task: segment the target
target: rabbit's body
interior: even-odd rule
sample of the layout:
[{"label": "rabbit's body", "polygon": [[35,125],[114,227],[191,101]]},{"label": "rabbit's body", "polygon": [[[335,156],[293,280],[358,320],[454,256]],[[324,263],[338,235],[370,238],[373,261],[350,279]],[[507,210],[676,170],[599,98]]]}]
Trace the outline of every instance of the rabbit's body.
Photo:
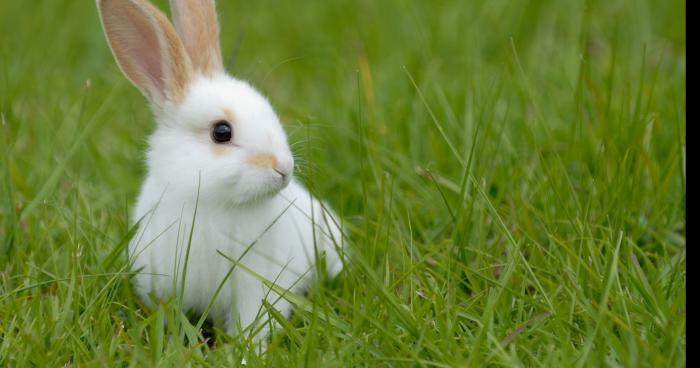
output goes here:
[{"label": "rabbit's body", "polygon": [[[301,292],[315,276],[315,252],[327,252],[327,268],[330,276],[337,274],[342,265],[335,251],[332,239],[340,239],[340,234],[318,201],[312,199],[306,190],[294,181],[277,195],[259,203],[234,207],[200,198],[195,216],[194,211],[196,196],[182,204],[180,194],[168,193],[167,184],[147,179],[134,214],[142,219],[141,229],[131,242],[129,252],[134,261],[133,268],[139,271],[134,282],[137,292],[144,300],[173,298],[180,287],[188,244],[190,248],[183,295],[183,307],[196,313],[203,313],[214,296],[218,287],[234,264],[217,252],[242,263],[260,276],[291,292]],[[238,266],[224,284],[209,313],[216,324],[225,326],[231,334],[237,329],[235,316],[239,315],[242,328],[250,325],[257,317],[265,315],[261,300],[265,299],[288,318],[291,311],[289,303],[274,292],[270,292],[248,271]],[[311,225],[313,216],[317,224],[315,235]],[[192,240],[188,239],[192,228]]]},{"label": "rabbit's body", "polygon": [[[97,0],[104,30],[116,60],[125,75],[149,100],[159,126],[149,140],[148,173],[133,216],[139,223],[139,230],[129,245],[129,256],[133,264],[137,294],[146,301],[173,298],[183,299],[185,309],[204,314],[211,302],[210,317],[231,334],[267,319],[264,299],[286,316],[291,312],[290,304],[279,294],[302,291],[318,273],[315,267],[319,256],[325,257],[326,271],[332,277],[343,267],[338,252],[341,241],[338,219],[292,179],[294,162],[285,133],[269,101],[247,83],[228,76],[223,66],[218,41],[218,25],[214,0],[170,0],[177,32],[165,16],[146,0]],[[274,291],[263,283],[260,277],[277,285]],[[225,278],[225,282],[217,296],[217,289]],[[235,266],[233,273],[226,279],[230,269]]]}]

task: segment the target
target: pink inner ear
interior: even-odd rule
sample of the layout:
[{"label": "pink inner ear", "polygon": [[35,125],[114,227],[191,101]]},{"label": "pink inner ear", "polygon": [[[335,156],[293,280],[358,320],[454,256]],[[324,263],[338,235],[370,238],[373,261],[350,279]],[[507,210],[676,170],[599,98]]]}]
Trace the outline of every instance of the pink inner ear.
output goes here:
[{"label": "pink inner ear", "polygon": [[215,0],[170,0],[174,23],[192,62],[193,66],[205,75],[209,75],[223,70],[219,40],[219,28],[215,4]]},{"label": "pink inner ear", "polygon": [[159,39],[151,19],[129,1],[105,1],[103,12],[105,29],[118,62],[129,79],[154,100],[160,100],[164,99],[165,84]]}]

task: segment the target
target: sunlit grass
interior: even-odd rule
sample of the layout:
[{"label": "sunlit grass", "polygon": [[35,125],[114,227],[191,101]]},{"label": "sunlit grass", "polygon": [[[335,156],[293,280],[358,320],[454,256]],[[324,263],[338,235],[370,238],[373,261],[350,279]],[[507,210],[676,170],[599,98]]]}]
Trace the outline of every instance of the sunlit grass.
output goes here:
[{"label": "sunlit grass", "polygon": [[120,75],[101,33],[93,1],[0,1],[0,366],[236,366],[244,356],[250,366],[652,366],[685,366],[686,266],[685,184],[686,96],[685,4],[681,1],[334,1],[305,3],[220,1],[223,48],[232,72],[259,87],[269,97],[284,122],[298,160],[297,176],[341,215],[349,235],[347,269],[335,280],[311,289],[307,298],[292,297],[297,311],[289,322],[276,315],[281,328],[274,333],[266,355],[255,355],[246,337],[230,337],[209,328],[202,334],[171,300],[149,310],[132,293],[124,247],[132,233],[130,212],[144,174],[143,156],[153,123],[144,98]]}]

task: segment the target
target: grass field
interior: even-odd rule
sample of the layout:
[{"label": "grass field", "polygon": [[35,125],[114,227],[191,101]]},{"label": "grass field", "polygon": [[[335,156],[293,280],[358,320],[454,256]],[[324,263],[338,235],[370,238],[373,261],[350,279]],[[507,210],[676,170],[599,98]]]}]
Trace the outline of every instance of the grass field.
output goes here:
[{"label": "grass field", "polygon": [[258,86],[276,108],[300,158],[296,175],[340,213],[348,230],[351,253],[346,270],[335,281],[314,287],[307,300],[298,299],[294,317],[273,335],[267,354],[255,356],[244,337],[229,337],[217,330],[201,333],[168,301],[155,310],[145,308],[132,292],[124,249],[131,224],[130,213],[144,175],[145,138],[155,127],[144,99],[119,72],[102,34],[93,1],[42,0],[0,2],[0,367],[134,366],[232,366],[245,357],[249,365],[282,367],[411,366],[431,367],[540,366],[682,367],[686,365],[686,229],[685,214],[686,66],[685,1],[587,1],[426,1],[374,0],[298,2],[219,0],[223,48],[231,73]]}]

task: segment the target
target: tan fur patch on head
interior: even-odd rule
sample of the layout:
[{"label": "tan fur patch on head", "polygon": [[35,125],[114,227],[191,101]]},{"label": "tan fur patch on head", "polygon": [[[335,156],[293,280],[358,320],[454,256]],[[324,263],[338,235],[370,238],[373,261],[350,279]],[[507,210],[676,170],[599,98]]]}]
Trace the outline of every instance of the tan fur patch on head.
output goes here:
[{"label": "tan fur patch on head", "polygon": [[223,109],[224,113],[224,114],[228,122],[232,124],[236,121],[236,116],[234,112],[230,109],[226,108]]},{"label": "tan fur patch on head", "polygon": [[222,144],[212,144],[211,149],[213,155],[219,157],[225,155],[230,146]]},{"label": "tan fur patch on head", "polygon": [[265,168],[274,168],[278,165],[277,159],[273,155],[267,154],[260,154],[251,156],[248,160],[248,163],[254,166]]}]

